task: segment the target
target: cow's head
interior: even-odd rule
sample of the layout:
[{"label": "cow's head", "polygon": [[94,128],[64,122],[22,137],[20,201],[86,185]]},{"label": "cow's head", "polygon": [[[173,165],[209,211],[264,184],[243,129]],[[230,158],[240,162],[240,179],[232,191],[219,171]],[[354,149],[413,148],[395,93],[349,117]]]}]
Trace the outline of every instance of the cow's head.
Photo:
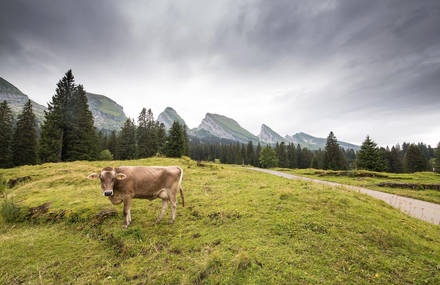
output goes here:
[{"label": "cow's head", "polygon": [[115,169],[115,168],[110,167],[106,167],[101,170],[100,174],[95,173],[91,173],[87,178],[92,180],[98,178],[101,180],[101,186],[103,193],[104,196],[112,196],[113,194],[114,185],[116,180],[122,180],[126,179],[126,175],[122,173],[117,173]]}]

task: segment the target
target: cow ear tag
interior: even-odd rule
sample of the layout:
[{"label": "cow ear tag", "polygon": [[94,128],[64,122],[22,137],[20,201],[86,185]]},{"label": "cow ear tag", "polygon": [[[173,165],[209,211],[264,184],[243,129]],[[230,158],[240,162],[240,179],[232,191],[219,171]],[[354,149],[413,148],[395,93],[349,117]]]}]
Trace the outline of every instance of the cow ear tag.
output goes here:
[{"label": "cow ear tag", "polygon": [[116,175],[116,179],[119,180],[123,180],[127,177],[125,176],[127,175],[120,173]]}]

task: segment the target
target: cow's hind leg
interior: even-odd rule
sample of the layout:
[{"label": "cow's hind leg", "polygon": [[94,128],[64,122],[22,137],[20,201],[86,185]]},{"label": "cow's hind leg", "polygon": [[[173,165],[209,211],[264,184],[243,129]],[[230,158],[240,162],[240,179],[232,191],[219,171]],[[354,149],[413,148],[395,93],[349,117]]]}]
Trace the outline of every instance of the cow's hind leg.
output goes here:
[{"label": "cow's hind leg", "polygon": [[160,222],[161,221],[166,210],[168,205],[168,201],[166,199],[162,199],[162,208],[159,216],[156,221],[156,222]]},{"label": "cow's hind leg", "polygon": [[161,221],[166,210],[168,205],[168,202],[169,198],[167,192],[164,190],[162,190],[158,196],[158,197],[162,199],[162,208],[159,216],[156,221],[157,222]]},{"label": "cow's hind leg", "polygon": [[169,223],[172,224],[174,223],[176,212],[177,204],[177,200],[176,195],[172,195],[172,197],[170,197],[171,207],[171,218]]}]

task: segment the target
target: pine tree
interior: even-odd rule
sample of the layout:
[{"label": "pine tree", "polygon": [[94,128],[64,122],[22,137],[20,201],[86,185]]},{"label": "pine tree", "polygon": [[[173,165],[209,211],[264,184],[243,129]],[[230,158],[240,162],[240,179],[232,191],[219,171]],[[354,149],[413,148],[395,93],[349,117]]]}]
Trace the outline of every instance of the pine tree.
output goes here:
[{"label": "pine tree", "polygon": [[261,151],[259,158],[260,163],[261,167],[266,168],[270,168],[275,167],[278,165],[278,161],[276,152],[269,146],[265,146]]},{"label": "pine tree", "polygon": [[435,160],[434,167],[436,172],[440,173],[440,142],[439,142],[435,151]]},{"label": "pine tree", "polygon": [[37,163],[38,159],[37,152],[38,148],[37,143],[36,120],[35,116],[32,109],[32,104],[30,100],[28,100],[23,109],[22,113],[18,117],[17,123],[13,137],[12,149],[13,157],[13,161],[15,165],[32,165]]},{"label": "pine tree", "polygon": [[282,168],[286,168],[289,166],[287,154],[286,147],[284,142],[281,142],[278,146],[278,151],[277,156],[278,154],[278,166]]},{"label": "pine tree", "polygon": [[360,151],[358,152],[357,159],[357,168],[373,171],[385,171],[385,162],[376,143],[367,136],[361,147]]},{"label": "pine tree", "polygon": [[3,101],[0,105],[0,168],[7,168],[13,166],[12,155],[12,149],[13,125],[13,117],[11,109],[9,107],[7,102]]},{"label": "pine tree", "polygon": [[165,125],[162,123],[156,122],[157,137],[158,151],[159,153],[163,154],[164,152],[165,145],[166,141],[166,132]]},{"label": "pine tree", "polygon": [[182,126],[176,121],[174,121],[169,131],[169,135],[168,135],[166,144],[165,149],[166,156],[171,157],[181,157],[184,153],[185,143],[184,132]]},{"label": "pine tree", "polygon": [[118,153],[117,155],[118,145],[118,139],[115,131],[112,131],[111,135],[110,133],[110,136],[107,141],[107,145],[106,147],[111,153],[114,159],[118,159]]},{"label": "pine tree", "polygon": [[97,158],[97,144],[96,131],[93,125],[93,117],[88,107],[87,97],[82,85],[75,86],[73,73],[70,69],[57,84],[56,92],[48,106],[48,110],[45,113],[45,120],[42,128],[42,132],[40,142],[40,156],[43,162],[71,161],[76,160],[92,160]]},{"label": "pine tree", "polygon": [[68,141],[64,141],[65,157],[62,159],[66,161],[85,160],[96,160],[98,156],[98,148],[97,150],[98,141],[96,135],[96,130],[94,126],[94,121],[93,116],[89,108],[85,90],[81,84],[75,87],[70,100],[70,107],[73,111],[72,116],[73,121],[69,124],[71,129],[71,135]]},{"label": "pine tree", "polygon": [[252,141],[249,141],[247,145],[246,150],[247,164],[251,164],[250,165],[256,166],[255,152],[254,147]]},{"label": "pine tree", "polygon": [[136,127],[134,123],[131,119],[127,119],[123,126],[121,130],[120,135],[118,146],[118,159],[124,160],[135,159],[137,151],[136,150]]},{"label": "pine tree", "polygon": [[388,159],[389,171],[395,173],[399,173],[403,172],[403,166],[401,158],[399,151],[396,147],[393,146],[388,156]]},{"label": "pine tree", "polygon": [[410,144],[407,148],[406,155],[405,153],[404,160],[404,167],[405,171],[411,173],[421,171],[425,171],[427,168],[427,162],[425,157],[417,145],[413,144]]},{"label": "pine tree", "polygon": [[56,92],[51,101],[48,105],[48,109],[45,113],[45,119],[42,127],[42,131],[40,139],[40,143],[39,156],[42,162],[57,162],[63,160],[63,143],[65,135],[65,131],[67,127],[66,122],[68,120],[72,120],[71,116],[68,116],[72,113],[66,111],[70,102],[71,93],[74,91],[74,78],[70,69],[57,84]]},{"label": "pine tree", "polygon": [[348,168],[347,167],[346,162],[342,152],[340,148],[336,138],[332,131],[330,132],[329,136],[328,136],[325,149],[324,164],[324,169],[340,170]]},{"label": "pine tree", "polygon": [[182,126],[184,140],[183,151],[183,155],[188,156],[189,154],[189,138],[187,132],[187,126],[185,125]]},{"label": "pine tree", "polygon": [[315,154],[312,159],[311,164],[311,168],[317,169],[321,168],[319,166],[319,159],[317,155]]},{"label": "pine tree", "polygon": [[260,166],[260,162],[259,159],[262,148],[260,143],[258,142],[255,153],[256,165],[254,166]]},{"label": "pine tree", "polygon": [[294,144],[290,143],[287,148],[287,153],[289,165],[288,167],[294,169],[294,168],[298,168],[298,159],[296,149]]}]

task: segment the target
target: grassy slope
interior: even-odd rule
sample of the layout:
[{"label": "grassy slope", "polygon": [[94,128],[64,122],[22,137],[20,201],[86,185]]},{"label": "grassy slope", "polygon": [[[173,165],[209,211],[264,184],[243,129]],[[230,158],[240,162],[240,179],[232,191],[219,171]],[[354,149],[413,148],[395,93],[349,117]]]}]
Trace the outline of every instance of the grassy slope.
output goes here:
[{"label": "grassy slope", "polygon": [[236,137],[240,138],[244,140],[258,141],[258,138],[245,129],[243,128],[234,120],[225,116],[216,114],[209,114],[221,127],[231,133]]},{"label": "grassy slope", "polygon": [[[386,175],[390,178],[366,177],[356,177],[338,176],[328,175],[320,176],[314,172],[322,172],[322,170],[308,169],[276,169],[284,172],[317,179],[346,184],[365,187],[371,189],[417,199],[440,204],[440,191],[434,190],[417,190],[401,188],[380,187],[375,185],[381,182],[410,183],[440,184],[440,174],[429,172],[421,172],[409,174],[377,173],[381,175]],[[328,171],[328,173],[332,173],[332,171]],[[366,173],[370,171],[362,171]]]},{"label": "grassy slope", "polygon": [[125,115],[122,110],[120,106],[115,102],[109,98],[103,95],[90,93],[87,93],[88,98],[90,101],[93,100],[97,106],[99,111],[117,117],[124,118],[126,119]]},{"label": "grassy slope", "polygon": [[[35,206],[47,201],[53,201],[51,213],[31,222],[6,224],[0,220],[0,283],[7,284],[22,282],[40,283],[71,282],[84,283],[139,282],[176,284],[181,283],[305,283],[407,283],[440,283],[440,228],[406,216],[382,202],[358,193],[290,180],[233,166],[215,165],[200,168],[190,161],[167,159],[149,159],[124,162],[74,162],[1,170],[7,178],[29,175],[33,177],[33,181],[15,187],[11,194],[20,205]],[[135,200],[132,212],[132,224],[128,230],[121,229],[122,215],[110,218],[95,226],[93,216],[101,210],[115,207],[120,213],[122,206],[113,206],[101,195],[98,183],[85,179],[86,175],[106,165],[131,165],[181,165],[185,172],[183,183],[186,207],[178,207],[176,223],[170,227],[165,221],[159,224],[153,223],[160,209],[160,201]],[[67,209],[64,219],[54,219],[54,214]]]}]

